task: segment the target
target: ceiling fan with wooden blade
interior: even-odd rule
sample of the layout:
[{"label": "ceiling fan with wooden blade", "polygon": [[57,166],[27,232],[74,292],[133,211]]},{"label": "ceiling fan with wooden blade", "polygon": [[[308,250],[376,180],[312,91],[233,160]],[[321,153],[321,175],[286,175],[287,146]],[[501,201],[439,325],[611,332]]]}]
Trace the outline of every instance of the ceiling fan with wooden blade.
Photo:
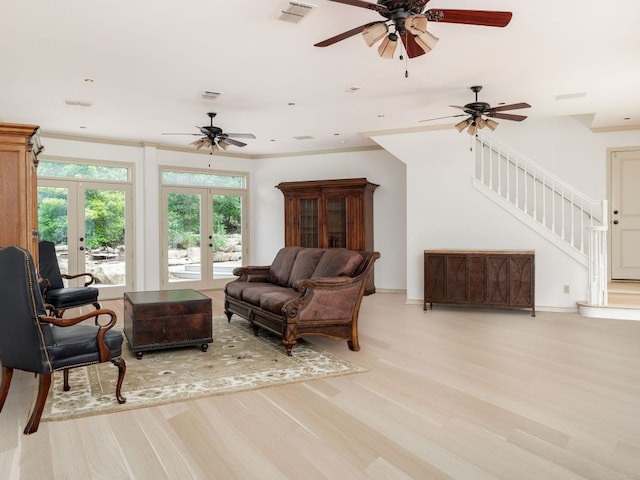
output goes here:
[{"label": "ceiling fan with wooden blade", "polygon": [[256,139],[255,135],[248,133],[226,133],[219,127],[213,125],[213,120],[217,114],[214,112],[207,112],[210,119],[210,125],[202,126],[195,126],[201,133],[164,133],[161,135],[191,135],[202,137],[190,143],[198,150],[202,148],[210,148],[212,152],[216,152],[220,150],[226,150],[231,145],[239,147],[243,147],[248,144],[234,139],[237,138]]},{"label": "ceiling fan with wooden blade", "polygon": [[420,120],[420,122],[424,122],[464,116],[469,117],[455,125],[456,129],[460,132],[467,129],[468,133],[473,135],[480,129],[487,127],[494,131],[498,124],[491,118],[496,118],[513,121],[524,121],[528,116],[508,113],[500,113],[509,110],[514,110],[532,107],[527,103],[523,102],[512,104],[493,107],[488,103],[478,101],[478,93],[482,90],[483,86],[471,86],[471,91],[475,93],[475,101],[462,106],[450,105],[450,107],[463,110],[465,113],[442,117]]},{"label": "ceiling fan with wooden blade", "polygon": [[505,27],[510,21],[513,13],[504,11],[460,10],[450,9],[424,9],[429,0],[379,0],[376,4],[360,0],[328,0],[335,2],[376,11],[387,20],[368,23],[331,37],[314,45],[318,47],[326,47],[361,33],[366,43],[371,46],[382,39],[377,51],[382,58],[392,58],[397,46],[398,38],[402,41],[408,57],[413,58],[427,53],[433,49],[439,39],[427,31],[427,22],[439,22],[499,27]]}]

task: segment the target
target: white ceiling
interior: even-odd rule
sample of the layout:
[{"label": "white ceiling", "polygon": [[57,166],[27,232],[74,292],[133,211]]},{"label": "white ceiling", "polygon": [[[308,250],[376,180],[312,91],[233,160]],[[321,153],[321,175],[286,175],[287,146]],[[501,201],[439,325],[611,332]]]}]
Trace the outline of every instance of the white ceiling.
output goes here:
[{"label": "white ceiling", "polygon": [[[316,6],[298,24],[278,20],[288,0],[138,0],[132,1],[82,0],[22,0],[4,3],[0,17],[0,121],[41,125],[41,133],[185,146],[198,137],[160,135],[164,133],[197,133],[195,125],[208,125],[207,111],[218,112],[215,124],[228,132],[253,132],[257,138],[233,152],[253,156],[374,145],[362,132],[412,129],[441,124],[453,124],[456,119],[419,123],[424,119],[461,113],[448,105],[463,105],[474,100],[470,85],[484,85],[478,98],[491,104],[529,102],[533,108],[514,112],[534,118],[580,114],[592,129],[640,126],[640,3],[636,0],[431,0],[426,7],[513,11],[513,19],[506,28],[498,28],[430,22],[429,31],[441,39],[431,53],[406,61],[382,59],[357,35],[327,48],[313,47],[317,42],[363,24],[383,18],[374,11],[324,0],[309,1]],[[201,98],[204,90],[222,93],[215,101]],[[65,102],[85,103],[91,106],[69,105]]]}]

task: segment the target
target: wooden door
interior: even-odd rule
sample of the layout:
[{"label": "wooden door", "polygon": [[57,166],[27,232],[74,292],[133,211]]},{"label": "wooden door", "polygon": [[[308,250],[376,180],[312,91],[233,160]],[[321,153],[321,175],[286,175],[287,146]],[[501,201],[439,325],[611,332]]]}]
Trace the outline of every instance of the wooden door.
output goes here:
[{"label": "wooden door", "polygon": [[640,182],[640,149],[616,151],[612,153],[611,162],[610,186],[611,202],[611,280],[640,280],[640,190],[638,186]]}]

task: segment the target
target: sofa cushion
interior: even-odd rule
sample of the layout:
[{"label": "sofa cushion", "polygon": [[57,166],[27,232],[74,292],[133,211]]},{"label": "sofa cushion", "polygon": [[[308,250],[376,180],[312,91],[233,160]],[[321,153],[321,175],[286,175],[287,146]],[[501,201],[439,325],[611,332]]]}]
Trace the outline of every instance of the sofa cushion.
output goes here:
[{"label": "sofa cushion", "polygon": [[243,291],[248,288],[257,287],[268,287],[272,288],[275,286],[273,284],[265,282],[242,282],[234,281],[226,284],[225,288],[225,292],[228,296],[242,300],[243,296]]},{"label": "sofa cushion", "polygon": [[363,260],[362,255],[354,251],[346,249],[327,249],[322,256],[311,278],[326,277],[352,276]]},{"label": "sofa cushion", "polygon": [[268,282],[284,287],[288,287],[290,274],[296,257],[302,248],[303,247],[285,247],[280,249],[273,261],[270,267],[268,277]]},{"label": "sofa cushion", "polygon": [[287,287],[281,287],[276,285],[270,284],[263,284],[259,286],[253,286],[245,288],[242,293],[242,300],[253,305],[259,306],[261,297],[264,294],[273,292],[294,291]]},{"label": "sofa cushion", "polygon": [[292,286],[296,281],[310,278],[315,270],[320,259],[323,255],[325,251],[324,249],[316,248],[305,248],[299,252],[295,259],[289,278],[288,285]]},{"label": "sofa cushion", "polygon": [[286,302],[299,296],[299,292],[289,288],[278,291],[274,291],[262,294],[260,298],[260,307],[265,310],[278,314],[282,314],[282,307]]}]

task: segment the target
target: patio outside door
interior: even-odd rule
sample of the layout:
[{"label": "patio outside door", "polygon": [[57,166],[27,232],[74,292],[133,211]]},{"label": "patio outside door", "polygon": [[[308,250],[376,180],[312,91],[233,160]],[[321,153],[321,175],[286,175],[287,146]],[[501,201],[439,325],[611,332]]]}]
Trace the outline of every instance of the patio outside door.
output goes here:
[{"label": "patio outside door", "polygon": [[[131,197],[131,186],[104,182],[96,182],[41,179],[38,183],[38,210],[40,239],[52,241],[56,245],[57,257],[62,273],[78,274],[86,272],[94,274],[98,282],[93,285],[100,289],[100,299],[121,298],[124,292],[133,290],[131,235],[126,234],[133,231],[129,205]],[[83,286],[84,278],[67,280],[69,286]]]},{"label": "patio outside door", "polygon": [[162,288],[191,288],[199,290],[221,288],[234,277],[231,271],[242,264],[243,246],[243,208],[245,204],[245,193],[197,187],[181,187],[164,186],[162,195],[163,210],[163,237],[162,254],[164,265]]}]

